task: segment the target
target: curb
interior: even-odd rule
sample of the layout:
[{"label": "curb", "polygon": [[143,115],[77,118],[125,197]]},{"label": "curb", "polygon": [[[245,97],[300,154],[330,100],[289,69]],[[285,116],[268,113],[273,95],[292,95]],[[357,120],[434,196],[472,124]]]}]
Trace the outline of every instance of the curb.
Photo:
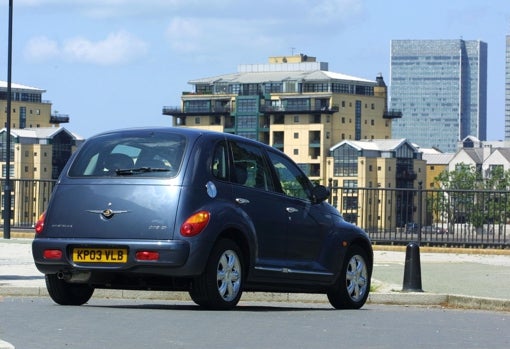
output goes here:
[{"label": "curb", "polygon": [[[371,292],[367,300],[367,304],[414,306],[439,306],[447,308],[453,308],[494,311],[510,312],[510,300],[457,295],[442,294],[418,292]],[[97,289],[94,293],[93,298],[114,299],[140,299],[174,301],[192,301],[186,292],[160,291],[142,291]],[[244,292],[240,302],[278,302],[311,303],[329,303],[326,295],[320,294],[281,293],[261,292]],[[33,297],[49,297],[48,293],[45,287],[0,287],[0,296]]]}]

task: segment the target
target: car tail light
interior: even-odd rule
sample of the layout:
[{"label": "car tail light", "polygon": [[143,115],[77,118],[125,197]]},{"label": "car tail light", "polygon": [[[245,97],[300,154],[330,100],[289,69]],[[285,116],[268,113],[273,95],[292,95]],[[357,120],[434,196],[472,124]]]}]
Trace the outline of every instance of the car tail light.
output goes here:
[{"label": "car tail light", "polygon": [[210,213],[206,211],[199,211],[191,216],[182,224],[180,229],[181,235],[187,237],[191,237],[196,235],[202,232],[207,225],[210,219]]},{"label": "car tail light", "polygon": [[44,259],[47,259],[58,260],[62,259],[63,254],[61,250],[57,249],[46,249],[48,250],[44,250],[43,255]]},{"label": "car tail light", "polygon": [[160,254],[159,256],[159,252],[153,251],[137,251],[136,254],[136,259],[139,260],[152,261],[159,260]]},{"label": "car tail light", "polygon": [[40,234],[43,231],[45,218],[46,214],[46,212],[44,212],[39,216],[38,220],[35,225],[35,230],[36,234]]}]

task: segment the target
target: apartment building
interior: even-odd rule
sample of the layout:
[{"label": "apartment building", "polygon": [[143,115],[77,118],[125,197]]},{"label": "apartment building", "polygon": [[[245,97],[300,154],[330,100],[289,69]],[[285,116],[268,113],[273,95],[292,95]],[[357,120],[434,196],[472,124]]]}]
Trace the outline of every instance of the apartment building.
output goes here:
[{"label": "apartment building", "polygon": [[[7,131],[7,82],[0,80],[0,123],[3,127],[0,131],[0,158],[1,174],[0,180],[3,189],[4,184],[2,178],[6,177],[8,166],[10,179],[12,180],[11,203],[11,220],[17,224],[29,224],[35,222],[45,206],[51,192],[52,184],[51,180],[57,179],[62,169],[74,150],[84,140],[59,125],[69,122],[69,116],[53,112],[51,102],[42,99],[46,90],[16,83],[11,83],[10,136]],[[10,137],[10,163],[7,167],[7,136]],[[4,192],[2,189],[0,201],[3,213],[5,208]]]},{"label": "apartment building", "polygon": [[315,57],[300,54],[291,56],[271,56],[266,64],[239,64],[237,72],[218,76],[194,79],[188,82],[193,86],[193,92],[184,92],[181,97],[181,105],[177,107],[163,107],[163,114],[171,116],[174,126],[194,127],[236,134],[261,141],[283,151],[295,161],[311,179],[327,184],[327,179],[333,175],[333,169],[328,163],[330,147],[344,140],[390,139],[392,130],[392,119],[401,117],[401,113],[387,110],[387,88],[382,75],[377,76],[375,80],[364,79],[329,71],[329,63],[317,61]]},{"label": "apartment building", "polygon": [[[71,155],[84,140],[62,127],[42,127],[40,128],[11,129],[10,169],[10,178],[14,180],[11,195],[11,219],[15,222],[23,222],[34,223],[40,213],[42,213],[47,204],[53,185],[51,180],[56,180]],[[0,159],[3,179],[6,175],[6,153],[5,149],[7,133],[5,128],[0,131]],[[4,211],[3,191],[2,190],[1,206]]]},{"label": "apartment building", "polygon": [[[360,141],[345,140],[331,148],[331,155],[333,167],[333,187],[344,187],[341,197],[337,192],[332,193],[333,205],[337,207],[347,220],[365,227],[369,230],[373,229],[402,227],[407,223],[415,221],[416,217],[417,198],[415,192],[426,180],[426,163],[422,158],[422,152],[406,139],[375,139]],[[357,188],[365,188],[361,191],[353,190]],[[354,188],[351,192],[345,188]]]},{"label": "apartment building", "polygon": [[[11,85],[11,123],[10,127],[19,129],[58,126],[61,124],[69,122],[69,116],[52,112],[52,105],[50,101],[43,100],[42,96],[45,90],[34,87],[13,83]],[[6,128],[7,114],[7,81],[0,81],[0,125]]]}]

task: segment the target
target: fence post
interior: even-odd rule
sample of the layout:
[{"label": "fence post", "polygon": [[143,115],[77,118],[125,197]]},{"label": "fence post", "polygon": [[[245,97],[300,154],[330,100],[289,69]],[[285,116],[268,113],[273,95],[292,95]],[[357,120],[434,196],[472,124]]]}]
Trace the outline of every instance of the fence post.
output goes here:
[{"label": "fence post", "polygon": [[334,203],[332,201],[332,194],[333,196],[332,188],[332,184],[333,180],[334,179],[330,178],[328,180],[328,187],[330,194],[328,198],[328,203],[330,204]]}]

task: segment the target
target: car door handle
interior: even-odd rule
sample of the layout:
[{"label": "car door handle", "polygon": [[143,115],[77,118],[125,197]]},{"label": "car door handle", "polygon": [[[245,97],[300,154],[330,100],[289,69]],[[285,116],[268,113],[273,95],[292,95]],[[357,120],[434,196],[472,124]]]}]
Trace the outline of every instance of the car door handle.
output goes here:
[{"label": "car door handle", "polygon": [[235,201],[239,204],[247,204],[251,202],[247,199],[241,198],[236,198]]},{"label": "car door handle", "polygon": [[298,209],[297,209],[293,207],[287,207],[286,210],[288,213],[294,213],[298,212]]}]

